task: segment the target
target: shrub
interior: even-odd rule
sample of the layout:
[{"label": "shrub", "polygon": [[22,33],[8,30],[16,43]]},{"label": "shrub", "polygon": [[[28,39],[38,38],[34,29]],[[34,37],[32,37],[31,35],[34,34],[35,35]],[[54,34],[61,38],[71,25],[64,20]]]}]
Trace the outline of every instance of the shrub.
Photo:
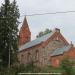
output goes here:
[{"label": "shrub", "polygon": [[62,69],[64,70],[66,75],[73,75],[72,72],[72,70],[73,62],[71,61],[67,58],[66,58],[62,60],[61,65]]}]

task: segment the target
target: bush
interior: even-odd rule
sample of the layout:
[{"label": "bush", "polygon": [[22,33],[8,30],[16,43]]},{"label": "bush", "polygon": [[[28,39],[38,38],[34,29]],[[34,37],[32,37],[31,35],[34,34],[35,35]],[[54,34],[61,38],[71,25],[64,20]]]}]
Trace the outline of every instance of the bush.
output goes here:
[{"label": "bush", "polygon": [[72,70],[73,62],[71,61],[67,58],[66,58],[62,60],[61,65],[62,69],[65,71],[65,75],[73,75],[72,72]]}]

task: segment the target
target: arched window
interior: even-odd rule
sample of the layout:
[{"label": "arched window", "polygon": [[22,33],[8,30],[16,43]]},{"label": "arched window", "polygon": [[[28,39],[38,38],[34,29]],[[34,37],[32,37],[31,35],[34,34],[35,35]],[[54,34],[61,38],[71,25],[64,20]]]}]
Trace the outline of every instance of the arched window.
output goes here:
[{"label": "arched window", "polygon": [[22,53],[21,58],[21,63],[25,63],[23,62],[24,58],[24,55]]},{"label": "arched window", "polygon": [[28,52],[27,57],[27,62],[30,63],[31,61],[31,56],[30,52]]},{"label": "arched window", "polygon": [[40,51],[36,50],[35,60],[38,61],[39,61],[39,52]]}]

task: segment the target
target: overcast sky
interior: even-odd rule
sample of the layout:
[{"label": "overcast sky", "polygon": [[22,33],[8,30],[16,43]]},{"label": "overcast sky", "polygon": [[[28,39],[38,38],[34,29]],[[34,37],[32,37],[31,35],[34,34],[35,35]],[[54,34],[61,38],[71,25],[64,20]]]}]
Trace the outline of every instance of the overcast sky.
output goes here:
[{"label": "overcast sky", "polygon": [[[75,13],[67,13],[63,14],[49,14],[45,15],[31,16],[27,16],[27,18],[30,30],[32,34],[32,39],[35,39],[35,36],[39,33],[37,32],[42,31],[46,29],[46,28],[53,29],[57,27],[58,28],[60,28],[61,32],[68,41],[70,42],[72,41],[75,45]],[[21,15],[27,15],[34,14],[39,13],[37,14],[44,13],[49,13],[63,11],[75,11],[75,0],[17,0],[17,3],[19,7],[21,17],[20,18],[21,23],[23,21],[24,16]],[[0,6],[2,1],[3,3],[3,0],[0,0]],[[21,24],[20,24],[19,29],[21,26]]]}]

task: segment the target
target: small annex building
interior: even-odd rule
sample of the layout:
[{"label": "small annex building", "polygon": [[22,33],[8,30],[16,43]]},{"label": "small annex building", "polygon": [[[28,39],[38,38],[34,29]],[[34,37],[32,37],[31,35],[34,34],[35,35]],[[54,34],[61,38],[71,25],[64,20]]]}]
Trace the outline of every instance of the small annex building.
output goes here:
[{"label": "small annex building", "polygon": [[23,24],[20,30],[19,35],[19,49],[17,54],[18,60],[19,60],[21,64],[28,64],[32,62],[33,61],[35,65],[40,66],[44,66],[51,65],[55,67],[59,66],[59,63],[60,65],[62,59],[66,57],[68,57],[73,60],[75,60],[75,48],[73,44],[71,43],[70,45],[68,42],[63,36],[61,33],[60,29],[56,28],[49,33],[41,37],[37,38],[36,39],[31,41],[31,34],[27,21],[26,17],[25,16],[23,23]]}]

